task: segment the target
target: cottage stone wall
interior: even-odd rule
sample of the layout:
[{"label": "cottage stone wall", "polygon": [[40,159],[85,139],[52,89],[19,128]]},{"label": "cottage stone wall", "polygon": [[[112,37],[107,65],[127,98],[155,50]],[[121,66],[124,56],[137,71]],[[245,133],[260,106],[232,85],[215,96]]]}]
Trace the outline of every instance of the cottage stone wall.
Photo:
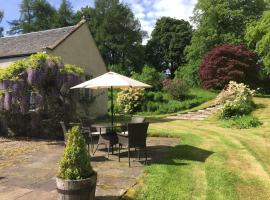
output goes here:
[{"label": "cottage stone wall", "polygon": [[[92,36],[90,32],[87,24],[85,23],[65,40],[53,50],[47,52],[59,56],[61,56],[65,63],[74,64],[81,67],[85,69],[86,74],[93,76],[91,77],[96,77],[103,74],[107,72],[107,69],[105,65],[98,49],[97,48]],[[107,90],[96,90],[92,92],[94,97],[96,97],[95,101],[91,105],[86,108],[85,106],[78,106],[78,112],[82,115],[87,115],[91,117],[99,117],[103,116],[107,114],[107,103],[108,99]]]}]

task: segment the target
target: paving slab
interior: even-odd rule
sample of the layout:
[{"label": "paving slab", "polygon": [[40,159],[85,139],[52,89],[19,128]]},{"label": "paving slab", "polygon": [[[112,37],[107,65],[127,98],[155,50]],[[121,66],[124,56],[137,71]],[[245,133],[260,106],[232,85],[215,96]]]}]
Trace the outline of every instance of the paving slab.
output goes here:
[{"label": "paving slab", "polygon": [[[59,160],[63,154],[64,146],[62,142],[46,141],[32,141],[18,140],[14,139],[12,140],[0,138],[0,157],[3,162],[0,166],[0,200],[50,200],[58,198],[55,183],[55,176],[57,173]],[[91,164],[98,174],[98,179],[96,193],[96,199],[101,200],[114,199],[124,194],[129,188],[134,186],[141,175],[142,175],[144,166],[144,158],[138,161],[134,152],[131,156],[131,166],[129,169],[126,149],[121,154],[121,162],[118,162],[118,155],[110,155],[108,159],[106,149],[99,149],[95,155],[91,157]],[[147,141],[148,149],[149,164],[153,164],[160,161],[163,158],[167,156],[170,147],[177,145],[179,143],[179,139],[171,138],[163,138],[149,137]],[[19,150],[15,153],[12,153],[12,156],[7,156],[13,151],[11,150],[18,147]]]},{"label": "paving slab", "polygon": [[180,114],[169,116],[167,117],[168,119],[181,120],[200,121],[201,121],[205,119],[209,116],[217,112],[221,109],[221,106],[219,105],[215,105],[217,106],[212,106],[207,108],[194,111],[191,111],[186,113]]}]

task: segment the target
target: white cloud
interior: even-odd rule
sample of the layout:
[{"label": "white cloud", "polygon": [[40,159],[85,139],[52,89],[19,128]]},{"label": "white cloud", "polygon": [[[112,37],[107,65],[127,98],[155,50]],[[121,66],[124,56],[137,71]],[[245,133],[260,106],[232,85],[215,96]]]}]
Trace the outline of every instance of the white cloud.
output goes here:
[{"label": "white cloud", "polygon": [[[156,20],[161,17],[164,16],[172,17],[177,19],[181,19],[188,20],[192,15],[193,10],[195,3],[196,5],[197,0],[122,0],[122,2],[126,3],[132,10],[137,18],[140,20],[142,27],[143,30],[147,31],[149,36],[150,36],[155,24]],[[146,40],[143,42],[146,43]]]}]

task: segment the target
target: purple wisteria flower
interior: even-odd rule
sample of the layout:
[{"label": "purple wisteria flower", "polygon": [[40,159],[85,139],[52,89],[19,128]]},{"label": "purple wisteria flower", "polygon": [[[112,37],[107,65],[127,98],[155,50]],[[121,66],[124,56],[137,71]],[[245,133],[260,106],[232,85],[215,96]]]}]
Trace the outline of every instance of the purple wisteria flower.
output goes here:
[{"label": "purple wisteria flower", "polygon": [[11,109],[12,103],[12,93],[11,92],[7,92],[5,93],[4,102],[4,109],[8,111]]},{"label": "purple wisteria flower", "polygon": [[10,85],[11,81],[9,80],[4,80],[3,79],[2,84],[3,89],[8,89]]},{"label": "purple wisteria flower", "polygon": [[30,96],[28,95],[23,95],[21,99],[20,108],[21,112],[24,114],[28,112],[30,107]]},{"label": "purple wisteria flower", "polygon": [[28,84],[32,85],[35,84],[39,77],[38,76],[38,70],[36,69],[31,68],[27,68],[27,80]]}]

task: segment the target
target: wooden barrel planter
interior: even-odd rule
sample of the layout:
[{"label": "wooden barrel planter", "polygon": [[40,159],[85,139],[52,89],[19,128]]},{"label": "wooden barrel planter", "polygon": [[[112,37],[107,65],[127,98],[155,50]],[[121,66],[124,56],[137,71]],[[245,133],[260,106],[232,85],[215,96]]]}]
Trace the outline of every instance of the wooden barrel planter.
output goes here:
[{"label": "wooden barrel planter", "polygon": [[59,196],[58,200],[94,200],[95,198],[95,194],[97,179],[97,173],[94,173],[90,178],[79,180],[68,180],[62,179],[57,177],[56,180],[57,189]]}]

